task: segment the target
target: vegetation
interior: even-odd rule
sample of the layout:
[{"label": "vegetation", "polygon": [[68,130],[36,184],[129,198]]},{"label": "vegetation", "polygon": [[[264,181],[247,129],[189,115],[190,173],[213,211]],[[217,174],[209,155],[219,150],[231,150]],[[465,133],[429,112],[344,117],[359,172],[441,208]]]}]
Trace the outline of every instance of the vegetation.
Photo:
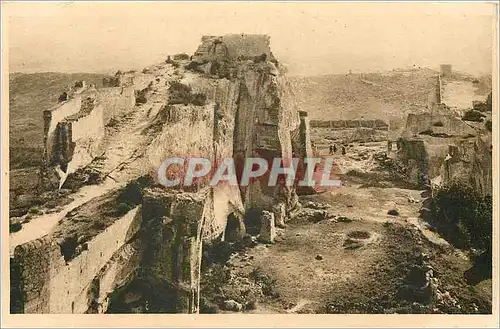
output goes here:
[{"label": "vegetation", "polygon": [[147,102],[147,98],[146,96],[147,94],[150,90],[150,86],[138,91],[136,89],[135,94],[135,99],[136,105],[139,105],[144,104]]},{"label": "vegetation", "polygon": [[173,54],[173,59],[176,60],[189,60],[190,58],[190,56],[188,54],[184,53],[179,53],[174,55]]},{"label": "vegetation", "polygon": [[474,110],[470,110],[466,112],[462,118],[462,120],[467,121],[482,122],[483,120],[484,114],[481,113],[481,112]]},{"label": "vegetation", "polygon": [[480,112],[491,112],[492,110],[492,93],[489,93],[486,101],[484,102],[482,102],[474,103],[473,109]]},{"label": "vegetation", "polygon": [[198,106],[204,106],[206,103],[206,95],[199,93],[192,93],[192,89],[190,86],[183,84],[179,82],[175,82],[170,85],[169,90],[170,95],[168,103],[172,105],[175,104],[182,104],[186,105],[191,104]]},{"label": "vegetation", "polygon": [[483,253],[491,255],[492,233],[492,196],[486,196],[484,197],[480,195],[469,186],[458,183],[454,183],[443,187],[436,193],[435,200],[435,216],[438,231],[454,245],[461,248],[473,248]]},{"label": "vegetation", "polygon": [[491,120],[487,120],[485,124],[485,128],[490,132],[492,132],[492,122]]},{"label": "vegetation", "polygon": [[398,210],[394,209],[392,209],[388,211],[388,215],[395,216],[399,216],[399,214]]},{"label": "vegetation", "polygon": [[276,279],[275,279],[264,273],[264,272],[260,267],[256,267],[258,268],[253,269],[249,276],[252,279],[257,283],[261,285],[262,289],[262,293],[266,296],[274,297],[278,297],[277,291],[276,293],[274,289],[275,289],[276,284]]},{"label": "vegetation", "polygon": [[75,81],[85,81],[94,85],[98,88],[102,86],[102,79],[106,76],[101,74],[89,74],[79,73],[75,74],[57,73],[34,73],[30,74],[14,73],[9,75],[9,135],[10,141],[9,156],[10,169],[15,169],[41,165],[43,150],[43,140],[44,122],[42,118],[43,111],[49,109],[58,103],[62,92],[75,84]]},{"label": "vegetation", "polygon": [[14,222],[9,224],[9,232],[11,233],[20,231],[22,227],[22,224],[19,222]]}]

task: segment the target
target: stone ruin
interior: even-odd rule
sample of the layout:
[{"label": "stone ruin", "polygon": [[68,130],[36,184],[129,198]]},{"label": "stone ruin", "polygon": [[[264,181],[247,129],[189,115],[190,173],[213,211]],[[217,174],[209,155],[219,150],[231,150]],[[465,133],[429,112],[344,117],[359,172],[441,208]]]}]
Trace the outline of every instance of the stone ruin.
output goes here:
[{"label": "stone ruin", "polygon": [[[260,214],[254,221],[262,222],[261,239],[272,243],[276,227],[282,227],[298,201],[295,187],[268,187],[266,176],[245,187],[223,185],[212,187],[202,181],[195,187],[164,188],[155,184],[156,172],[162,161],[170,156],[201,156],[212,161],[230,156],[237,162],[247,157],[282,158],[311,156],[308,114],[299,111],[282,67],[272,54],[267,35],[205,36],[193,57],[178,57],[139,72],[120,72],[104,80],[104,88],[97,89],[85,85],[55,107],[44,112],[45,132],[45,172],[58,172],[56,184],[47,183],[47,188],[61,189],[92,171],[97,178],[80,185],[94,184],[96,196],[64,215],[47,234],[30,241],[11,246],[11,313],[105,313],[116,293],[135,280],[149,282],[171,307],[170,312],[195,313],[199,311],[202,246],[223,239],[236,240],[244,235],[249,212]],[[172,87],[176,84],[186,85],[185,102],[172,102]],[[195,102],[192,95],[203,95],[204,102]]]},{"label": "stone ruin", "polygon": [[480,195],[492,195],[492,135],[483,122],[477,123],[464,120],[448,107],[441,95],[446,88],[441,82],[441,77],[449,77],[451,73],[451,65],[441,65],[441,72],[438,76],[436,87],[436,95],[431,95],[433,100],[430,104],[428,111],[418,114],[409,114],[403,127],[398,132],[394,131],[389,139],[387,153],[404,173],[406,180],[410,183],[423,188],[430,187],[433,191],[441,186],[454,182],[460,182],[473,187]]}]

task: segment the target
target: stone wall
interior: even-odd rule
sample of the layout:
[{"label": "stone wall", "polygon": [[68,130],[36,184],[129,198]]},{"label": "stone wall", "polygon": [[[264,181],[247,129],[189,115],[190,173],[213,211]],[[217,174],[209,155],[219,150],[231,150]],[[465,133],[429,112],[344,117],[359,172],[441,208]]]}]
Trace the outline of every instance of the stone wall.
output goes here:
[{"label": "stone wall", "polygon": [[44,123],[44,141],[47,159],[51,159],[54,152],[54,146],[56,135],[57,125],[67,117],[77,113],[80,111],[81,106],[82,94],[77,94],[72,98],[58,106],[51,109],[43,111]]},{"label": "stone wall", "polygon": [[356,128],[360,127],[377,129],[384,130],[388,130],[388,124],[382,120],[311,120],[310,123],[311,128],[326,128],[337,129]]},{"label": "stone wall", "polygon": [[449,146],[446,161],[443,161],[439,173],[441,178],[439,183],[444,184],[454,182],[460,182],[466,185],[472,186],[480,195],[492,195],[492,167],[491,136],[483,136],[477,138],[465,140],[460,140]]},{"label": "stone wall", "polygon": [[122,87],[115,87],[105,88],[99,89],[100,100],[100,104],[104,107],[103,115],[104,119],[104,124],[107,124],[111,118],[115,117],[128,110],[132,109],[135,105],[134,86],[124,86]]},{"label": "stone wall", "polygon": [[[246,188],[224,184],[213,187],[207,185],[209,177],[199,181],[197,185],[171,188],[157,187],[147,189],[140,212],[136,208],[123,217],[109,222],[108,210],[98,208],[101,204],[100,197],[77,209],[76,214],[87,213],[83,218],[62,221],[46,243],[53,256],[40,268],[27,273],[22,266],[12,267],[13,271],[21,272],[13,282],[19,287],[33,279],[34,272],[42,272],[41,287],[24,300],[32,304],[17,307],[19,312],[88,313],[103,312],[108,308],[108,294],[133,279],[132,271],[139,266],[138,277],[162,283],[162,287],[169,287],[175,305],[174,312],[198,313],[199,295],[199,281],[202,244],[224,239],[229,217],[239,222],[237,233],[244,233],[243,214],[250,208],[273,211],[273,205],[278,201],[287,214],[297,201],[294,187],[269,187],[266,176]],[[152,120],[140,130],[145,142],[144,152],[140,157],[140,172],[150,174],[155,179],[161,163],[168,157],[203,157],[215,164],[225,158],[239,160],[254,156],[262,156],[270,161],[274,158],[288,159],[295,155],[306,156],[311,153],[307,118],[304,112],[301,118],[283,69],[272,56],[267,36],[230,35],[225,37],[205,38],[193,59],[208,61],[228,61],[232,74],[224,77],[178,67],[178,73],[166,76],[170,79],[151,90],[151,102],[164,101],[157,115],[145,120]],[[70,112],[58,121],[60,157],[75,171],[94,156],[94,147],[102,136],[103,127],[110,119],[135,106],[134,90],[146,88],[155,77],[152,69],[145,73],[128,72],[118,74],[107,82],[108,88],[96,91],[92,107],[88,107],[85,98],[77,111]],[[201,104],[168,104],[170,95],[169,84],[173,81],[188,85],[193,93],[201,93],[207,97]],[[19,254],[14,258],[20,264],[31,257],[40,258],[42,254],[29,249],[29,255]],[[73,243],[74,253],[69,258],[64,250],[67,243]],[[47,132],[52,120],[47,115]],[[232,240],[239,234],[229,234]],[[137,224],[141,220],[140,232]]]},{"label": "stone wall", "polygon": [[211,214],[211,208],[210,189],[205,189],[196,193],[167,193],[161,190],[150,190],[145,194],[143,210],[144,224],[148,228],[144,231],[152,233],[147,239],[141,266],[143,279],[153,282],[160,282],[172,288],[171,293],[174,298],[172,311],[180,313],[197,313],[199,305],[200,281],[202,246],[202,239],[204,223]]},{"label": "stone wall", "polygon": [[[115,258],[122,257],[117,252],[123,253],[123,248],[132,238],[137,231],[141,218],[138,213],[138,208],[135,208],[122,217],[113,222],[81,246],[81,252],[70,260],[66,260],[61,250],[60,241],[64,238],[51,235],[17,246],[10,264],[17,272],[11,278],[13,287],[19,292],[10,312],[17,313],[85,313],[92,307],[94,282],[96,278],[104,286],[100,289],[101,295],[97,296],[97,300],[104,300],[110,289],[110,282],[117,282],[116,275],[120,272]],[[122,277],[127,276],[120,273]],[[77,232],[78,227],[74,227]]]},{"label": "stone wall", "polygon": [[60,166],[61,185],[69,174],[89,164],[98,155],[97,151],[105,135],[105,126],[113,118],[133,108],[135,104],[134,86],[130,86],[103,88],[97,90],[93,88],[86,89],[58,107],[44,112],[45,128],[45,152],[48,166]]},{"label": "stone wall", "polygon": [[248,34],[231,34],[223,36],[202,36],[202,42],[193,56],[193,60],[198,62],[224,60],[235,60],[239,58],[248,59],[265,54],[267,58],[271,58],[270,43],[270,38],[264,35]]},{"label": "stone wall", "polygon": [[74,173],[77,169],[87,166],[97,155],[97,151],[105,134],[103,116],[104,108],[100,103],[92,109],[88,115],[72,118],[67,118],[58,125],[58,133],[66,135],[67,137],[66,143],[60,142],[60,149],[64,149],[66,145],[71,145],[71,152],[68,152],[67,156],[62,158],[67,165],[66,174]]},{"label": "stone wall", "polygon": [[433,115],[428,113],[418,115],[409,114],[405,128],[397,142],[397,148],[393,148],[394,140],[387,144],[390,148],[389,153],[404,170],[408,182],[424,187],[429,182],[432,189],[458,181],[471,186],[482,195],[491,194],[492,181],[491,134],[482,127],[475,127],[451,115]]}]

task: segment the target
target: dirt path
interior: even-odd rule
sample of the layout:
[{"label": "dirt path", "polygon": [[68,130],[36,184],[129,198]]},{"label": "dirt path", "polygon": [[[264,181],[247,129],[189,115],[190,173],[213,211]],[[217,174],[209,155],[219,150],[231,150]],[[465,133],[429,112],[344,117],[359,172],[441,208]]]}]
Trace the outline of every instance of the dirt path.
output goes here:
[{"label": "dirt path", "polygon": [[49,213],[33,218],[27,223],[25,223],[20,231],[9,234],[10,252],[11,257],[16,246],[41,237],[51,232],[61,219],[65,217],[68,212],[96,197],[101,195],[120,185],[111,180],[108,180],[102,184],[98,185],[83,186],[77,193],[71,196],[74,198],[72,202],[64,206],[58,211],[53,213]]},{"label": "dirt path", "polygon": [[[143,151],[148,141],[148,136],[141,134],[141,131],[151,124],[161,107],[161,104],[152,101],[149,103],[135,107],[128,112],[123,114],[117,122],[117,128],[110,131],[103,141],[102,148],[98,153],[104,155],[101,160],[90,165],[102,172],[108,174],[116,170],[118,173],[112,174],[102,183],[98,185],[93,185],[85,186],[72,195],[73,201],[68,204],[63,206],[56,212],[44,214],[33,218],[27,223],[23,224],[21,231],[10,234],[10,254],[12,255],[16,246],[41,237],[51,232],[60,220],[65,217],[68,212],[98,196],[124,184],[119,182],[127,182],[129,178],[136,177],[136,169],[139,165],[134,167],[133,163],[133,157]],[[118,166],[125,163],[129,164],[124,169]]]}]

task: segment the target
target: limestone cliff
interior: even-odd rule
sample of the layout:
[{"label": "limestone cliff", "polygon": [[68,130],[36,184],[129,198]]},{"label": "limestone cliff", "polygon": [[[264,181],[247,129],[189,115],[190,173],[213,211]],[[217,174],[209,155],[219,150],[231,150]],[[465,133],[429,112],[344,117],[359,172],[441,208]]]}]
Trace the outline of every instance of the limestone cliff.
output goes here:
[{"label": "limestone cliff", "polygon": [[408,181],[422,187],[428,185],[432,188],[436,188],[444,184],[448,184],[454,181],[458,181],[471,186],[482,195],[491,194],[492,188],[492,178],[491,133],[484,128],[484,124],[475,124],[464,121],[451,115],[434,115],[428,113],[417,115],[409,115],[406,122],[406,126],[396,143],[390,142],[389,153],[394,152],[392,144],[396,145],[394,158],[404,172]]},{"label": "limestone cliff", "polygon": [[106,78],[104,89],[86,88],[56,108],[45,113],[46,170],[57,167],[62,178],[60,186],[90,184],[106,184],[115,188],[91,200],[62,218],[40,241],[18,245],[12,256],[12,288],[15,293],[13,312],[38,313],[60,313],[105,312],[115,289],[143,279],[154,284],[174,308],[165,311],[192,313],[198,312],[200,268],[203,242],[208,243],[228,237],[239,238],[245,233],[244,216],[246,212],[274,211],[281,222],[295,205],[297,199],[295,187],[268,187],[266,176],[246,187],[225,185],[209,186],[207,180],[201,180],[194,186],[180,186],[169,189],[155,184],[159,166],[168,157],[204,157],[215,163],[224,158],[233,158],[238,166],[245,157],[260,156],[268,159],[310,155],[309,125],[306,112],[300,115],[283,68],[273,56],[269,46],[269,37],[258,35],[229,35],[221,37],[203,37],[200,46],[193,56],[169,56],[165,62],[146,68],[141,72],[117,72],[115,76]]}]

